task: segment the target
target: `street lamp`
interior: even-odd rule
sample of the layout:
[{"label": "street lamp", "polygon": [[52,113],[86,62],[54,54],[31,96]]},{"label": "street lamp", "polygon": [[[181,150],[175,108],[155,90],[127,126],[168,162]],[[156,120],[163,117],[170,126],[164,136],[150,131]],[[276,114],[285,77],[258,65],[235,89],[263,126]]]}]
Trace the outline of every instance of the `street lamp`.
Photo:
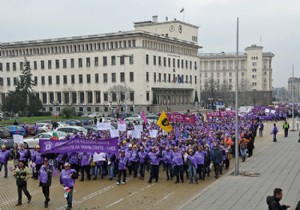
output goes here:
[{"label": "street lamp", "polygon": [[211,98],[208,98],[208,101],[210,101],[210,106],[212,107],[210,107],[213,111],[213,100],[215,99]]},{"label": "street lamp", "polygon": [[54,100],[52,103],[52,104],[55,108],[55,116],[54,116],[57,120],[58,116],[58,106],[61,104],[59,102]]}]

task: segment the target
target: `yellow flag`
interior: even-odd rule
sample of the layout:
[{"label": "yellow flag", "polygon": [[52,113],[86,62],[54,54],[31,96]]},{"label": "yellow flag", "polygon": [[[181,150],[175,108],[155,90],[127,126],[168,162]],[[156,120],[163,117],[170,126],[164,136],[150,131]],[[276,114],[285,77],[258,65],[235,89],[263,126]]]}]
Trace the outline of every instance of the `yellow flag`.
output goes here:
[{"label": "yellow flag", "polygon": [[164,131],[169,132],[172,130],[172,126],[169,121],[165,112],[163,112],[165,111],[161,112],[160,116],[157,122],[157,126],[158,124]]}]

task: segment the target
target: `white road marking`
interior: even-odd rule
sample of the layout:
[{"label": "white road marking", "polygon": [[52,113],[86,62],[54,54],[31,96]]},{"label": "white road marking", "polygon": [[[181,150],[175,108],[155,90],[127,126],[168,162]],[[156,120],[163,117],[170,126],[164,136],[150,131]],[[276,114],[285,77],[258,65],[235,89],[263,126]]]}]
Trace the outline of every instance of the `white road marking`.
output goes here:
[{"label": "white road marking", "polygon": [[157,205],[163,201],[168,199],[170,196],[174,194],[174,192],[168,194],[160,200],[159,200],[154,204]]},{"label": "white road marking", "polygon": [[125,200],[134,195],[151,187],[155,185],[154,184],[150,184],[152,185],[148,185],[147,187],[142,188],[139,190],[132,193],[131,194],[119,199],[119,200],[116,201],[105,207],[107,208],[111,207],[123,201],[124,200]]}]

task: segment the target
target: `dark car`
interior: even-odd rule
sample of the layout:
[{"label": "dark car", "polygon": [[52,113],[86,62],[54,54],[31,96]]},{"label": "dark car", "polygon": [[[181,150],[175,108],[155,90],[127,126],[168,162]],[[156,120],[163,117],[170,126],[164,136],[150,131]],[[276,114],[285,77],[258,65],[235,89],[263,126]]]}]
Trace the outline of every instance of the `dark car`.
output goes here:
[{"label": "dark car", "polygon": [[6,128],[8,128],[10,132],[10,134],[12,137],[15,133],[16,134],[24,136],[27,136],[27,134],[25,130],[22,126],[8,125],[10,126],[6,126]]},{"label": "dark car", "polygon": [[12,139],[0,139],[0,146],[2,146],[4,144],[8,150],[12,149],[14,144],[14,140]]},{"label": "dark car", "polygon": [[4,127],[1,126],[0,129],[0,138],[6,138],[11,137],[11,136],[10,132],[8,128]]}]

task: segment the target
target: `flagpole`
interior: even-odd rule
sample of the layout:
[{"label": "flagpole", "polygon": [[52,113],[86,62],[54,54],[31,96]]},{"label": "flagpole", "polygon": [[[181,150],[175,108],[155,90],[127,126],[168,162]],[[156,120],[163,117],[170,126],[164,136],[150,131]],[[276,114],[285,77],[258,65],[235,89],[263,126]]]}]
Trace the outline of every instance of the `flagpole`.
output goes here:
[{"label": "flagpole", "polygon": [[239,18],[237,18],[237,25],[236,44],[236,78],[235,97],[235,111],[236,109],[235,118],[235,175],[238,176],[239,174],[239,147],[238,142],[239,138],[238,121],[238,68],[239,54],[238,56],[239,50]]}]

